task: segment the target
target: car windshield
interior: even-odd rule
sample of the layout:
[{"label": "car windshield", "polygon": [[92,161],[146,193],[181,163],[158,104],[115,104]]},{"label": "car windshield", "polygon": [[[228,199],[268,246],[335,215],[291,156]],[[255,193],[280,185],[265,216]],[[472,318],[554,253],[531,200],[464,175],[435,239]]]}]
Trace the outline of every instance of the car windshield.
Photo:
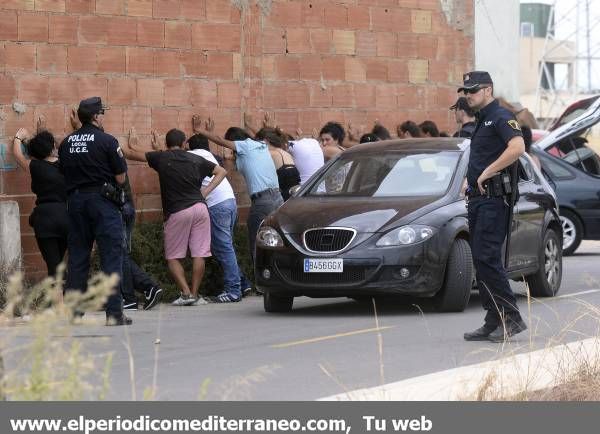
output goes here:
[{"label": "car windshield", "polygon": [[583,136],[574,136],[568,137],[547,148],[546,152],[567,162],[573,166],[591,175],[600,177],[600,157],[590,146],[587,139]]},{"label": "car windshield", "polygon": [[444,194],[449,186],[458,163],[461,153],[454,151],[403,153],[397,152],[384,154],[351,154],[343,155],[326,170],[306,193],[307,196],[341,196],[366,197],[432,196]]}]

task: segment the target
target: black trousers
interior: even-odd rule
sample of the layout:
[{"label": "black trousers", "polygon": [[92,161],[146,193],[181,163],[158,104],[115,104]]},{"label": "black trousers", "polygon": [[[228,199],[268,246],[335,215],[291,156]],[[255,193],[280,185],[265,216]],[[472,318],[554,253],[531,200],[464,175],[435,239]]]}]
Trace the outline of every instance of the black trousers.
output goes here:
[{"label": "black trousers", "polygon": [[506,238],[509,208],[502,197],[489,198],[485,196],[479,196],[469,200],[468,207],[468,215],[472,254],[476,273],[478,289],[483,307],[487,312],[485,322],[492,325],[498,325],[502,317],[516,319],[520,317],[515,296],[508,281],[502,258],[503,254],[503,243]]},{"label": "black trousers", "polygon": [[67,249],[67,237],[44,237],[40,238],[36,237],[37,244],[47,267],[48,276],[55,276],[58,265],[63,261],[65,253]]}]

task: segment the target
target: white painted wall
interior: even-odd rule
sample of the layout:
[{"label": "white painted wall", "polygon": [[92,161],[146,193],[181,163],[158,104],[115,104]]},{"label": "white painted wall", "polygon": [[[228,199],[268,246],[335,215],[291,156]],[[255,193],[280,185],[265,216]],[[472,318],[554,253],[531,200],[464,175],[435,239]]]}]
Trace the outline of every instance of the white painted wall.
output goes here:
[{"label": "white painted wall", "polygon": [[519,81],[520,32],[519,23],[520,9],[519,0],[474,0],[475,8],[475,37],[474,41],[475,55],[475,70],[487,70],[491,75],[494,82],[495,95],[504,97],[509,101],[518,101],[520,96]]}]

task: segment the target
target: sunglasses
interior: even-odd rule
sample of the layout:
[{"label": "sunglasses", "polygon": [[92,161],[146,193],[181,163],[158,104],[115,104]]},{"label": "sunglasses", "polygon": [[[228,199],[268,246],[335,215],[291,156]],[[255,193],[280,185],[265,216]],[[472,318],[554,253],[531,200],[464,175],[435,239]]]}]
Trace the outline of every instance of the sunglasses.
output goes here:
[{"label": "sunglasses", "polygon": [[486,87],[482,87],[471,89],[463,89],[464,94],[475,94],[479,92],[479,91],[488,87],[490,86],[484,86]]}]

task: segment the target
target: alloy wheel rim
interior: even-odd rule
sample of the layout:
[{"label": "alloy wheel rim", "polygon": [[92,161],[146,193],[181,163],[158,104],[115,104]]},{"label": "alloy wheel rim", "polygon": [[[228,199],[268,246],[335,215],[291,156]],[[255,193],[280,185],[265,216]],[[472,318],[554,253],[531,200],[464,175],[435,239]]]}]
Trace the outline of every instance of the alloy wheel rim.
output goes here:
[{"label": "alloy wheel rim", "polygon": [[567,249],[574,243],[576,236],[576,229],[574,224],[572,220],[566,217],[560,216],[561,221],[563,230],[563,249]]},{"label": "alloy wheel rim", "polygon": [[550,286],[553,290],[556,288],[559,277],[560,269],[558,246],[557,241],[552,238],[548,239],[544,249],[545,263],[545,272],[547,281]]}]

